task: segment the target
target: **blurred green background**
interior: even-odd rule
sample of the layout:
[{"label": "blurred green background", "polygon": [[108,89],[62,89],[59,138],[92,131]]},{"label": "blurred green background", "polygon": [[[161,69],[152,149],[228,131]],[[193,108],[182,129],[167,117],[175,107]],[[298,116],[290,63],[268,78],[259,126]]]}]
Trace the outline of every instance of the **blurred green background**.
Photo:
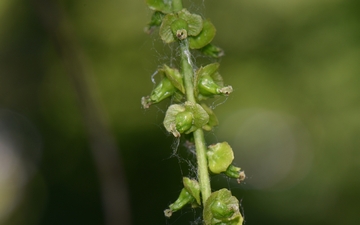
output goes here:
[{"label": "blurred green background", "polygon": [[[211,19],[218,30],[214,42],[226,51],[221,61],[220,71],[226,83],[233,86],[234,92],[230,97],[217,99],[212,102],[221,125],[206,135],[209,144],[219,141],[228,141],[235,151],[235,163],[246,171],[248,179],[240,185],[221,176],[213,176],[214,189],[227,187],[240,199],[247,225],[272,224],[291,225],[304,224],[358,224],[360,208],[360,83],[360,0],[226,0],[190,0],[183,3],[191,10]],[[0,0],[0,225],[47,225],[68,224],[105,225],[99,180],[74,89],[48,31],[42,26],[34,1]],[[189,174],[194,177],[194,171],[188,170],[187,159],[194,157],[180,145],[173,158],[174,140],[161,125],[168,101],[146,110],[141,108],[140,99],[152,91],[151,76],[160,64],[173,62],[177,50],[163,45],[156,34],[147,35],[142,31],[152,14],[143,1],[106,0],[102,1],[58,1],[58,7],[62,9],[80,49],[86,57],[101,104],[116,140],[125,171],[133,224],[198,224],[199,212],[188,208],[174,214],[172,219],[166,219],[162,212],[177,196],[182,187],[181,177]],[[197,58],[198,63],[206,63],[209,59]]]}]

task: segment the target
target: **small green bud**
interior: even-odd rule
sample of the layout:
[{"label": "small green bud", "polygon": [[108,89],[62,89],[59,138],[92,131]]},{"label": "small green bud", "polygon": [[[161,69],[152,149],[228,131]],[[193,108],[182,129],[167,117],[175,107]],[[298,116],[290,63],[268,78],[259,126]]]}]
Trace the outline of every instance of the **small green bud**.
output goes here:
[{"label": "small green bud", "polygon": [[227,142],[221,142],[223,143],[218,143],[214,145],[210,145],[207,152],[208,161],[208,165],[211,172],[218,174],[222,172],[225,172],[232,162],[234,158],[233,150]]},{"label": "small green bud", "polygon": [[191,128],[193,124],[193,115],[192,113],[188,111],[184,111],[177,114],[175,120],[176,124],[176,128],[178,132],[183,133]]},{"label": "small green bud", "polygon": [[201,51],[204,55],[209,56],[215,58],[219,58],[223,56],[224,56],[224,51],[220,48],[210,43],[210,44],[207,45],[199,49],[199,51]]},{"label": "small green bud", "polygon": [[242,172],[241,170],[242,169],[231,164],[224,173],[228,176],[228,177],[237,179],[238,184],[239,183],[244,180],[245,180],[246,176],[243,170]]},{"label": "small green bud", "polygon": [[184,188],[183,188],[177,200],[169,206],[169,209],[164,210],[164,213],[166,217],[171,217],[172,213],[177,211],[184,207],[186,204],[190,204],[195,201],[195,198]]},{"label": "small green bud", "polygon": [[220,190],[212,193],[206,202],[204,206],[203,216],[205,225],[242,225],[243,221],[243,218],[239,210],[239,202],[236,197],[232,196],[231,192],[226,189],[220,189]]}]

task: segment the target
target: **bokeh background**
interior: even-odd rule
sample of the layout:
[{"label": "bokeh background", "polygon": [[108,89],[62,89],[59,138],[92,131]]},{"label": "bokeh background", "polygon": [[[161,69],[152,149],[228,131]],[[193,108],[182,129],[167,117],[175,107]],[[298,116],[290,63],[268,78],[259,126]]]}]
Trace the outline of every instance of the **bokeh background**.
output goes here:
[{"label": "bokeh background", "polygon": [[[90,110],[79,101],[78,89],[90,83],[90,96],[94,96],[116,146],[116,151],[124,177],[121,183],[127,186],[132,224],[196,224],[200,222],[198,212],[188,208],[177,213],[170,219],[164,218],[163,211],[177,196],[182,187],[181,177],[195,172],[187,164],[194,157],[180,144],[175,152],[176,140],[166,133],[161,124],[169,100],[147,110],[141,108],[140,99],[152,91],[151,76],[162,63],[175,63],[176,48],[163,45],[156,33],[148,35],[142,31],[152,14],[143,1],[106,0],[102,1],[70,0],[57,1],[47,10],[48,5],[41,1],[0,0],[0,225],[79,225],[110,225],[106,220],[106,210],[102,202],[102,185],[91,140],[86,122],[93,120],[85,117]],[[360,208],[360,63],[360,2],[356,0],[226,0],[184,1],[185,6],[211,20],[218,30],[214,42],[226,51],[221,61],[220,71],[226,83],[232,85],[235,91],[230,97],[211,101],[220,122],[219,126],[205,135],[209,143],[228,141],[235,151],[235,164],[243,168],[248,177],[244,183],[238,184],[221,176],[213,176],[214,189],[227,187],[240,199],[247,225],[272,224],[283,225],[358,224]],[[80,54],[85,62],[79,73],[85,71],[84,84],[76,85],[71,74],[71,62],[82,65],[71,57],[73,53]],[[57,32],[51,18],[61,18],[60,23],[66,23],[67,36]],[[199,64],[212,62],[205,58],[196,58]],[[51,15],[44,18],[44,11]],[[125,224],[118,220],[115,224]]]}]

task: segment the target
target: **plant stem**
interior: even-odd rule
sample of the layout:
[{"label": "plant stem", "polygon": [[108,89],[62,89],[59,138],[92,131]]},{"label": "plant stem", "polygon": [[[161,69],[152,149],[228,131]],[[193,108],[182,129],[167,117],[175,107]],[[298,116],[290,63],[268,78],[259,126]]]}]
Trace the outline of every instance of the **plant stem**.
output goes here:
[{"label": "plant stem", "polygon": [[177,12],[181,10],[182,8],[182,1],[180,0],[173,0],[172,4],[173,8],[174,11]]},{"label": "plant stem", "polygon": [[204,135],[203,130],[200,128],[195,131],[194,130],[194,135],[196,150],[197,159],[198,167],[198,176],[202,198],[203,205],[205,205],[205,203],[208,198],[211,194],[211,189],[209,175],[207,166],[206,149]]},{"label": "plant stem", "polygon": [[[200,188],[202,196],[202,201],[204,205],[211,193],[211,189],[207,163],[205,142],[203,130],[200,128],[193,132],[194,136],[195,143],[198,168],[198,176]],[[196,104],[196,100],[194,94],[194,86],[193,81],[194,75],[193,68],[191,60],[191,53],[190,53],[187,40],[180,42],[181,56],[181,65],[182,73],[184,77],[184,83],[186,92],[186,96],[187,100]]]}]

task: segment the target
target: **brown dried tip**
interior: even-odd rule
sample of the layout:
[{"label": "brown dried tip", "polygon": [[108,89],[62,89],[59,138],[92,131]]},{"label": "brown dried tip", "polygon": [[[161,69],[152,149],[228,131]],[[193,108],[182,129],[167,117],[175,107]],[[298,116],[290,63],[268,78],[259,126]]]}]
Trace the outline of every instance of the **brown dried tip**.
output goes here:
[{"label": "brown dried tip", "polygon": [[246,176],[244,171],[241,171],[239,174],[239,179],[238,177],[237,181],[239,184],[243,181],[245,180]]},{"label": "brown dried tip", "polygon": [[149,100],[150,97],[148,96],[144,97],[141,98],[141,103],[144,109],[148,109],[150,107],[151,103]]}]

